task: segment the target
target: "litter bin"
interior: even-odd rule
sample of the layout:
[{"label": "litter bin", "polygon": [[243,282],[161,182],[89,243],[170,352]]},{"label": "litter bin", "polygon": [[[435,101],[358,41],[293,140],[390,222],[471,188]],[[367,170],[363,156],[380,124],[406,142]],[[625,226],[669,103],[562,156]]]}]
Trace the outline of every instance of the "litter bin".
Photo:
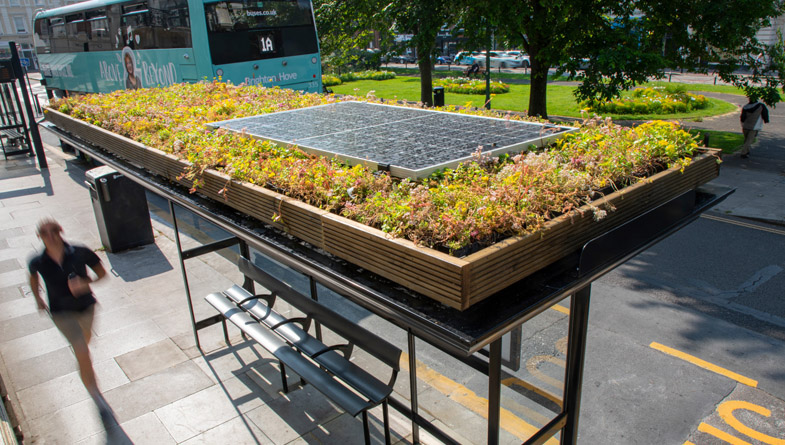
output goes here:
[{"label": "litter bin", "polygon": [[103,246],[110,252],[116,252],[152,243],[154,239],[147,201],[144,189],[109,166],[103,166],[86,171],[86,183],[89,188],[98,229]]},{"label": "litter bin", "polygon": [[433,90],[434,102],[434,106],[444,106],[445,102],[444,89],[445,88],[440,86],[438,87],[434,87]]}]

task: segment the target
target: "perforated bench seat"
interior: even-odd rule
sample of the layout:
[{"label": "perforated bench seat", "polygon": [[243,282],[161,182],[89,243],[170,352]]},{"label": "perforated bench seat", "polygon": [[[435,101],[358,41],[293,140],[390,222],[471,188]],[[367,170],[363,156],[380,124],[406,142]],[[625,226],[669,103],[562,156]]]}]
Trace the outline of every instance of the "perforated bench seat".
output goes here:
[{"label": "perforated bench seat", "polygon": [[346,412],[354,416],[371,407],[371,403],[364,400],[293,349],[275,334],[271,332],[234,304],[222,293],[214,293],[207,296],[206,300],[230,321],[253,339],[320,392],[340,406]]},{"label": "perforated bench seat", "polygon": [[[270,292],[256,295],[242,287],[235,285],[225,291],[207,295],[206,300],[219,311],[224,320],[225,337],[229,341],[226,331],[225,320],[229,320],[245,334],[269,351],[278,359],[281,366],[283,391],[288,392],[285,370],[287,366],[296,372],[303,381],[310,384],[352,416],[362,413],[366,444],[370,442],[367,414],[367,410],[380,404],[383,408],[385,441],[390,443],[387,401],[392,391],[399,370],[402,351],[387,341],[328,308],[314,299],[304,296],[283,282],[262,270],[245,258],[240,257],[238,267],[246,277],[263,285]],[[391,369],[389,382],[382,381],[350,360],[354,346],[378,360]],[[329,345],[309,333],[311,321],[316,321],[345,340],[346,344]],[[287,318],[273,308],[278,297],[305,315],[303,317]]]},{"label": "perforated bench seat", "polygon": [[1,130],[0,131],[0,135],[10,140],[15,140],[24,139],[24,134],[16,130],[12,129],[3,129]]},{"label": "perforated bench seat", "polygon": [[[342,380],[367,397],[376,405],[388,397],[391,392],[392,388],[379,380],[334,350],[329,350],[325,344],[308,334],[294,322],[287,323],[287,319],[272,310],[259,298],[247,299],[253,296],[244,289],[236,285],[224,292],[235,304],[245,301],[241,307],[269,328],[276,326],[274,331],[302,353],[310,357],[317,363],[332,373],[340,376]],[[347,327],[355,324],[333,312],[331,315],[336,323],[344,323]],[[298,307],[309,304],[308,298],[298,294],[297,297],[301,297],[306,301],[300,301]],[[325,317],[312,317],[323,323]],[[290,303],[292,296],[283,299]]]}]

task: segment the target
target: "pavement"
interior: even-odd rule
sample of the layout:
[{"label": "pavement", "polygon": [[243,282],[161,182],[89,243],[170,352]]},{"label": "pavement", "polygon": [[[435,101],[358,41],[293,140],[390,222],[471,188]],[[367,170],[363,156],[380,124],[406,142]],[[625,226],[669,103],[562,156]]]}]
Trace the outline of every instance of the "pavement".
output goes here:
[{"label": "pavement", "polygon": [[[200,331],[204,355],[195,347],[173,232],[165,209],[150,204],[156,243],[120,253],[97,252],[110,272],[110,278],[94,286],[99,301],[91,350],[100,389],[115,412],[118,425],[105,431],[94,405],[80,382],[71,350],[46,314],[39,314],[27,284],[26,259],[41,246],[34,229],[41,218],[53,217],[63,225],[65,238],[90,246],[101,246],[89,192],[84,184],[85,172],[91,166],[59,149],[51,135],[45,135],[48,170],[39,170],[35,158],[15,157],[0,162],[0,376],[10,396],[10,406],[24,434],[24,443],[141,443],[160,444],[243,443],[255,444],[358,443],[362,441],[362,422],[333,407],[324,397],[307,387],[283,395],[277,368],[270,354],[230,330],[234,346],[225,346],[219,326]],[[716,216],[749,219],[785,226],[785,107],[771,110],[771,123],[764,127],[749,159],[726,155],[716,184],[736,188],[736,192],[709,212]],[[469,408],[433,394],[421,399],[421,414],[464,443],[484,443],[484,420]],[[242,281],[238,272],[224,257],[212,254],[188,261],[187,267],[197,320],[215,313],[200,297]],[[695,128],[740,131],[737,113],[683,124]],[[411,443],[411,423],[394,410],[390,410],[393,443]],[[373,443],[383,442],[380,408],[370,412]],[[402,372],[396,384],[396,399],[409,400],[408,373]],[[521,439],[503,430],[502,443],[521,443]],[[185,247],[199,244],[195,236],[185,235]],[[440,443],[421,430],[422,443]],[[379,323],[378,319],[362,315],[365,325]],[[720,95],[723,99],[741,103],[737,96]]]},{"label": "pavement", "polygon": [[[86,170],[93,167],[49,144],[45,149],[49,169],[41,172],[34,158],[16,156],[0,162],[0,317],[0,375],[9,393],[11,410],[18,421],[26,443],[96,443],[178,444],[223,443],[246,444],[361,443],[363,421],[347,416],[309,386],[284,394],[280,387],[279,371],[271,354],[241,337],[236,329],[229,331],[234,347],[225,346],[219,324],[199,331],[204,355],[196,348],[172,229],[164,210],[151,206],[155,244],[117,253],[97,252],[109,272],[109,278],[93,285],[99,302],[90,347],[99,386],[115,414],[118,425],[105,431],[94,404],[80,381],[72,351],[47,314],[38,312],[27,282],[26,261],[41,245],[35,233],[36,223],[45,216],[54,218],[64,227],[64,238],[90,246],[101,246],[89,192],[84,183]],[[234,265],[216,253],[190,260],[186,266],[197,320],[216,314],[202,297],[243,281]],[[393,443],[411,443],[411,423],[394,410],[390,410]],[[373,443],[383,443],[381,407],[370,412]],[[407,400],[409,379],[405,373],[398,378],[398,399]],[[199,244],[184,233],[184,248]],[[421,431],[423,443],[439,443]],[[299,380],[290,376],[290,385]]]},{"label": "pavement", "polygon": [[[735,192],[725,200],[712,209],[712,213],[749,219],[779,225],[785,225],[785,104],[781,103],[779,108],[769,107],[770,123],[765,124],[752,148],[750,157],[744,160],[736,154],[723,156],[720,176],[712,183],[734,188]],[[702,122],[685,121],[681,124],[688,128],[740,132],[739,112],[708,118],[704,118]],[[730,94],[700,93],[705,95],[721,99],[741,106],[746,103],[746,98]]]}]

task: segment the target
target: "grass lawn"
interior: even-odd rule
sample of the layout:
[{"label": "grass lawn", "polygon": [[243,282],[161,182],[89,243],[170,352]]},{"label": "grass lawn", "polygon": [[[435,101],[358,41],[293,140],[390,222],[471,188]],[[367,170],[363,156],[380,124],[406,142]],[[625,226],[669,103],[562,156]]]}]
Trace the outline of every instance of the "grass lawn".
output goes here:
[{"label": "grass lawn", "polygon": [[[399,100],[418,101],[420,97],[420,77],[396,77],[398,78],[382,81],[367,80],[351,82],[330,87],[335,93],[352,95],[364,97],[370,92],[377,97],[392,100]],[[548,115],[574,117],[582,117],[581,111],[573,96],[574,86],[556,85],[548,85]],[[634,120],[665,119],[693,119],[722,114],[736,110],[736,106],[724,101],[709,98],[710,104],[708,108],[687,113],[664,115],[610,115],[613,119]],[[529,85],[510,84],[510,92],[494,96],[491,103],[492,109],[518,111],[526,111],[528,107],[529,95]],[[450,93],[445,93],[445,105],[450,105],[476,107],[483,107],[485,102],[485,95],[469,95]]]},{"label": "grass lawn", "polygon": [[738,150],[743,142],[744,138],[742,133],[728,132],[697,129],[692,129],[688,131],[694,135],[700,136],[702,142],[702,139],[705,134],[709,134],[709,147],[721,149],[724,154],[731,154]]}]

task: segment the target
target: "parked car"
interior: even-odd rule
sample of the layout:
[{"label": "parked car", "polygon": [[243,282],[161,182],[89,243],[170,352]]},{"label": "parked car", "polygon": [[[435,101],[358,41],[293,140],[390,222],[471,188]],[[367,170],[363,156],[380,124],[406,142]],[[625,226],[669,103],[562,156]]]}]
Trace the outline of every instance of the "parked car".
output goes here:
[{"label": "parked car", "polygon": [[405,54],[401,55],[395,54],[391,54],[387,53],[382,60],[386,63],[396,63],[407,64],[416,63],[416,59],[413,55]]},{"label": "parked car", "polygon": [[441,64],[451,64],[452,62],[452,58],[448,56],[438,56],[436,59],[436,63]]},{"label": "parked car", "polygon": [[526,68],[530,67],[530,59],[528,55],[518,50],[512,50],[504,52],[508,55],[520,61],[520,67]]},{"label": "parked car", "polygon": [[[490,59],[490,68],[514,68],[522,66],[522,62],[521,60],[501,52],[489,51]],[[474,58],[480,66],[485,66],[486,60],[486,53],[480,53]]]}]

